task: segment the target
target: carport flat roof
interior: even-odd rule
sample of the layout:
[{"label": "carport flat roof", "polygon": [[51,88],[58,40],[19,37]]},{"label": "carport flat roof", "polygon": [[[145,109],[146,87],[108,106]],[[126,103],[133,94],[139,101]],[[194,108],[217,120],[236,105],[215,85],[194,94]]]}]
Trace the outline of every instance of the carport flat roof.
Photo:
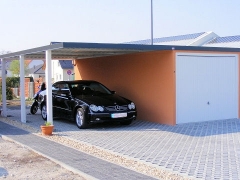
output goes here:
[{"label": "carport flat roof", "polygon": [[24,59],[45,59],[45,51],[51,50],[52,54],[52,59],[83,59],[96,57],[100,57],[118,55],[140,52],[156,51],[163,50],[178,50],[201,51],[209,51],[232,52],[240,52],[240,48],[232,48],[210,47],[188,46],[182,46],[160,45],[147,45],[125,44],[119,44],[97,43],[91,43],[69,42],[56,42],[49,45],[44,46],[30,49],[2,55],[0,55],[0,59],[8,59],[13,60],[18,59],[20,55],[24,55]]}]

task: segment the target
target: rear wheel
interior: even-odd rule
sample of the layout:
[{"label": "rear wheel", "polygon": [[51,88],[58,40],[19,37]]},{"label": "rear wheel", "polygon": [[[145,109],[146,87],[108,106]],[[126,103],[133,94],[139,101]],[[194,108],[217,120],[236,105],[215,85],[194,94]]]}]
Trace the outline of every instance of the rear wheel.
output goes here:
[{"label": "rear wheel", "polygon": [[82,108],[78,108],[75,115],[75,121],[78,128],[83,129],[87,127],[86,118],[84,111]]},{"label": "rear wheel", "polygon": [[34,101],[34,102],[31,107],[30,110],[31,115],[32,114],[36,114],[36,113],[38,110],[38,102]]},{"label": "rear wheel", "polygon": [[41,108],[41,115],[43,119],[43,120],[47,120],[47,109],[46,104],[43,104]]}]

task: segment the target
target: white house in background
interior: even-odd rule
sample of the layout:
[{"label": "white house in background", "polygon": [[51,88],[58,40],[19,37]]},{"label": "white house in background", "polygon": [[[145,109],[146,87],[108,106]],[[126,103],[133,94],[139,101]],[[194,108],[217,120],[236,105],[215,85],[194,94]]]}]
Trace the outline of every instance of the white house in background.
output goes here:
[{"label": "white house in background", "polygon": [[43,64],[41,64],[37,65],[31,66],[33,67],[28,70],[28,75],[26,76],[33,77],[33,79],[37,79],[42,78],[44,82],[45,80],[45,70],[43,68]]},{"label": "white house in background", "polygon": [[[211,31],[207,32],[204,32],[189,34],[173,36],[168,37],[154,38],[153,40],[153,44],[156,45],[166,45],[185,46],[202,46],[212,40],[219,37],[218,35]],[[144,40],[140,40],[136,41],[126,42],[128,44],[145,44],[143,45],[151,44],[151,39],[146,39]]]},{"label": "white house in background", "polygon": [[229,36],[221,37],[217,37],[213,39],[207,43],[202,46],[215,47],[224,47],[239,48],[240,46],[240,35],[235,35],[237,36]]},{"label": "white house in background", "polygon": [[65,80],[74,80],[74,70],[72,62],[72,60],[52,60],[52,80],[53,82]]},{"label": "white house in background", "polygon": [[[42,60],[26,60],[28,64],[27,69],[28,67],[28,74],[27,72],[26,76],[30,76],[28,75],[31,74],[31,77],[34,73],[39,67],[40,64],[42,68],[42,65],[43,67],[44,61]],[[9,69],[10,65],[12,61],[13,60],[6,60],[6,75],[7,77],[11,77],[13,76],[11,71]],[[2,77],[2,63],[0,60],[0,77]],[[46,73],[42,72],[44,73],[40,72],[39,71],[40,75],[44,74]],[[35,77],[34,75],[33,77]]]},{"label": "white house in background", "polygon": [[[153,39],[153,44],[156,45],[166,45],[179,46],[177,45],[184,46],[199,46],[216,47],[220,47],[239,48],[240,46],[240,35],[230,36],[221,37],[214,33],[215,32],[209,31],[211,32],[205,32],[197,33],[182,35],[172,36],[168,37],[156,38]],[[139,40],[137,41],[125,42],[128,44],[142,44],[146,45],[147,44],[151,45],[151,39],[147,39],[143,40]]]},{"label": "white house in background", "polygon": [[29,62],[28,67],[30,69],[34,67],[34,66],[41,65],[43,66],[44,62],[43,60],[31,60],[31,62]]}]

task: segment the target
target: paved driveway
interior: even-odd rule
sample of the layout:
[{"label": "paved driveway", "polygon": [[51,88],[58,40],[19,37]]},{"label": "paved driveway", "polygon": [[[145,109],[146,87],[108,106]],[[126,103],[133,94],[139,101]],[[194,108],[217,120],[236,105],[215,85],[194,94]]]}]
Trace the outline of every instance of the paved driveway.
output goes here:
[{"label": "paved driveway", "polygon": [[[55,119],[54,122],[55,130],[58,134],[83,142],[91,144],[95,146],[100,147],[112,152],[121,154],[126,157],[134,158],[137,160],[166,168],[173,171],[185,174],[189,176],[201,179],[240,179],[240,123],[239,119],[234,119],[204,122],[200,123],[189,123],[173,126],[164,125],[142,121],[135,121],[129,126],[124,126],[116,124],[106,125],[107,124],[95,125],[87,129],[81,130],[77,128],[75,124],[61,119]],[[44,122],[41,118],[40,112],[35,115],[27,114],[27,121],[28,125],[38,128]],[[20,121],[20,111],[12,108],[9,119]]]}]

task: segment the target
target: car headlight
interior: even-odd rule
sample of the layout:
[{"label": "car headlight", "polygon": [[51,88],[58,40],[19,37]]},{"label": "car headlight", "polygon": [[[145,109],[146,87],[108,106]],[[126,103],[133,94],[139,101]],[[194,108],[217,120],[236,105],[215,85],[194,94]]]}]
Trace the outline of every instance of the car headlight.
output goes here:
[{"label": "car headlight", "polygon": [[91,104],[90,107],[91,110],[95,112],[99,111],[103,112],[101,111],[104,111],[104,108],[101,106],[97,106],[93,104]]},{"label": "car headlight", "polygon": [[128,107],[131,111],[131,109],[135,109],[135,105],[132,101],[131,104],[128,104]]},{"label": "car headlight", "polygon": [[103,110],[104,112],[104,108],[102,106],[98,106],[98,110],[102,112]]}]

